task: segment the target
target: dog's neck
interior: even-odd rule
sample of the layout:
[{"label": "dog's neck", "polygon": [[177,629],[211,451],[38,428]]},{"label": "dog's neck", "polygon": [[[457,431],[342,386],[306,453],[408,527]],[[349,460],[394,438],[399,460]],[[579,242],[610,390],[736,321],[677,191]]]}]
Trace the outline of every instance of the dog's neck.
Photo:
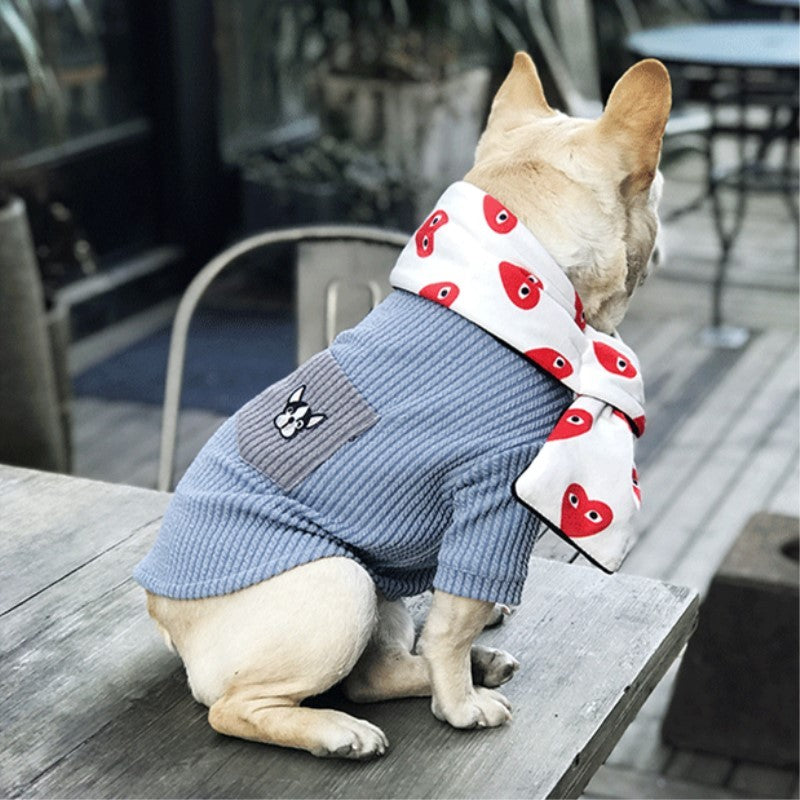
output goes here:
[{"label": "dog's neck", "polygon": [[549,165],[532,162],[523,162],[510,165],[493,163],[477,165],[466,175],[465,181],[492,195],[509,208],[542,244],[581,296],[588,320],[594,327],[606,333],[612,333],[624,313],[612,313],[609,300],[619,301],[622,292],[626,308],[629,293],[625,291],[627,274],[624,214],[608,214],[600,228],[604,234],[600,237],[594,228],[585,229],[585,219],[597,217],[583,213],[587,199],[584,193],[560,171]]},{"label": "dog's neck", "polygon": [[524,226],[536,236],[563,272],[569,276],[567,258],[560,258],[559,248],[556,244],[556,238],[561,227],[558,217],[558,204],[550,194],[540,191],[539,187],[548,182],[543,179],[542,173],[551,169],[545,165],[540,165],[530,162],[511,165],[505,164],[476,166],[465,176],[464,181],[473,185],[497,199],[513,212]]}]

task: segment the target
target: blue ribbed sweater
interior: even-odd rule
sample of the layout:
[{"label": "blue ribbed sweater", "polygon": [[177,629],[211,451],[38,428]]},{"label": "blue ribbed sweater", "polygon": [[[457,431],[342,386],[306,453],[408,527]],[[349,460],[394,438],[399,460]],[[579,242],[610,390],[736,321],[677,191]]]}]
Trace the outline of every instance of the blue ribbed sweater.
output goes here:
[{"label": "blue ribbed sweater", "polygon": [[[518,604],[539,521],[511,496],[511,483],[530,463],[571,399],[571,393],[559,382],[462,317],[430,301],[396,290],[355,328],[340,334],[330,348],[251,401],[223,424],[205,446],[178,485],[154,547],[136,569],[135,578],[151,592],[177,598],[195,598],[235,591],[301,564],[327,556],[348,556],[363,564],[388,599],[412,595],[432,587],[465,597]],[[300,388],[309,413],[324,416],[322,421],[287,438],[278,429],[277,416],[300,405],[289,401]]]}]

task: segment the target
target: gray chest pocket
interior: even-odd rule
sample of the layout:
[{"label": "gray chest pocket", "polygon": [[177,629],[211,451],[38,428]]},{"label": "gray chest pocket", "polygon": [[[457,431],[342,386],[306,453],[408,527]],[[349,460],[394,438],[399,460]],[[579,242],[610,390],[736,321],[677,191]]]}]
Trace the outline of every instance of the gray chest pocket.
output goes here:
[{"label": "gray chest pocket", "polygon": [[294,488],[345,444],[373,426],[378,419],[376,412],[362,397],[328,351],[323,351],[312,358],[287,377],[269,387],[241,409],[237,416],[237,437],[240,456],[286,491]]}]

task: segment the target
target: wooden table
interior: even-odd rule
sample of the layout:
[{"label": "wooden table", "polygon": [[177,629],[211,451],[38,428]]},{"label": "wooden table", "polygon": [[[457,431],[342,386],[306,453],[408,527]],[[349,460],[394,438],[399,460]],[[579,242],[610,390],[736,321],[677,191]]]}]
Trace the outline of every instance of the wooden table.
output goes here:
[{"label": "wooden table", "polygon": [[[696,624],[697,596],[691,590],[628,575],[606,576],[594,569],[534,559],[522,606],[500,629],[484,634],[483,641],[507,648],[522,661],[521,671],[505,689],[516,710],[512,724],[499,730],[460,732],[434,720],[427,700],[415,699],[358,707],[357,713],[384,727],[393,746],[385,758],[364,764],[319,760],[313,756],[219,736],[206,723],[206,710],[191,699],[180,662],[165,649],[145,611],[142,591],[128,576],[152,541],[170,496],[164,493],[0,466],[0,624],[2,691],[0,698],[0,795],[10,797],[577,797],[682,647]],[[347,710],[349,704],[334,692],[324,700]]]}]

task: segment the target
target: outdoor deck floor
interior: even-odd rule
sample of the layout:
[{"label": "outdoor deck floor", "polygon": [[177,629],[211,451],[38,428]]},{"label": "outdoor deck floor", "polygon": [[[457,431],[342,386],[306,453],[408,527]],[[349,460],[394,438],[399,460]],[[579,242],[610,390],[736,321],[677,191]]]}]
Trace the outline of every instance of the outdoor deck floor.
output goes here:
[{"label": "outdoor deck floor", "polygon": [[[794,230],[787,209],[779,198],[761,196],[752,200],[731,266],[731,287],[725,296],[726,320],[752,330],[750,342],[740,350],[717,350],[701,344],[698,333],[708,320],[716,244],[707,207],[666,227],[666,263],[637,296],[620,332],[640,356],[648,389],[648,432],[639,444],[638,459],[644,494],[640,541],[623,570],[705,590],[715,570],[752,513],[762,510],[798,515],[799,478],[798,363],[798,301]],[[797,776],[794,772],[669,748],[660,741],[660,724],[668,704],[676,668],[661,683],[587,789],[586,798],[798,797]],[[74,403],[75,472],[79,475],[143,486],[155,485],[160,412],[157,407],[79,398]],[[667,171],[664,210],[682,206],[696,194],[703,164],[689,157]],[[222,419],[207,412],[187,410],[182,416],[178,465],[181,470]]]}]

